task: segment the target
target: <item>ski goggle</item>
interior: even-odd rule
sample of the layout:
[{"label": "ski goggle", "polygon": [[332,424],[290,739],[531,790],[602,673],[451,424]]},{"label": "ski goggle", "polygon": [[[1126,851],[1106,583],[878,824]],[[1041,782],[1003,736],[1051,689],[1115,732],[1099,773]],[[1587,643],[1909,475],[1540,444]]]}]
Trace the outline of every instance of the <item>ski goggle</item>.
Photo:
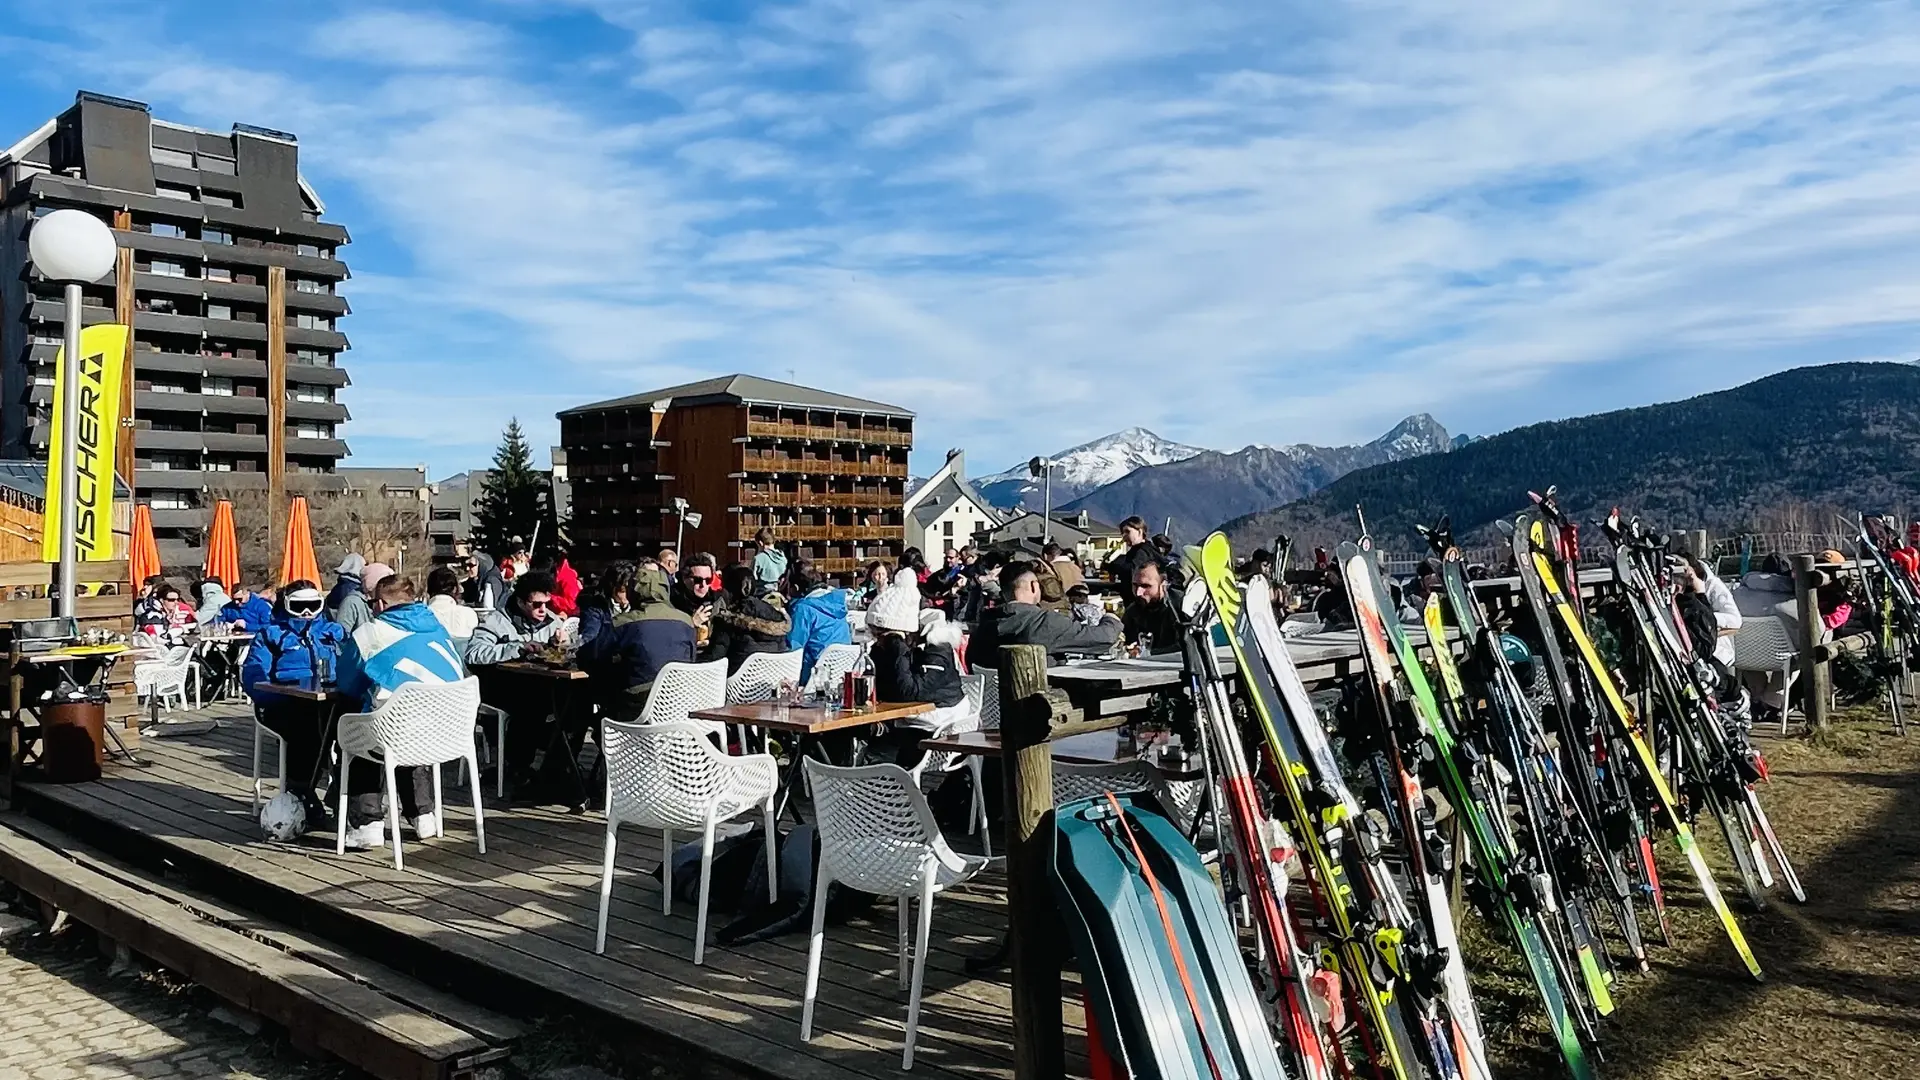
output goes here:
[{"label": "ski goggle", "polygon": [[316,590],[301,590],[285,597],[284,603],[289,614],[299,617],[311,618],[320,614],[324,607],[324,596]]}]

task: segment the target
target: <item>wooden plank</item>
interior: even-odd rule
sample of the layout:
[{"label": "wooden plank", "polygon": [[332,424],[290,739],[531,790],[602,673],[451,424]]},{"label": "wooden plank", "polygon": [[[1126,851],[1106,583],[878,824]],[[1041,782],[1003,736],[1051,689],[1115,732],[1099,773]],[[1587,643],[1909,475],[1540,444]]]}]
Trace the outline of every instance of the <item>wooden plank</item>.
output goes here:
[{"label": "wooden plank", "polygon": [[235,908],[204,892],[150,878],[38,820],[16,813],[0,815],[0,825],[55,849],[81,867],[152,894],[230,930],[238,930],[309,963],[329,969],[422,1012],[474,1034],[494,1046],[506,1046],[523,1038],[527,1029],[518,1022],[357,955],[345,953],[314,936]]},{"label": "wooden plank", "polygon": [[[510,856],[504,859],[491,850],[488,856],[476,857],[459,845],[424,845],[406,874],[395,874],[366,856],[349,857],[348,861],[372,874],[405,884],[396,886],[404,891],[432,895],[433,890],[422,885],[418,868],[430,859],[438,866],[453,864],[472,868],[472,874],[459,873],[459,877],[488,882],[487,897],[498,902],[491,905],[472,902],[472,882],[447,877],[443,891],[445,901],[473,910],[474,914],[499,917],[499,908],[529,908],[551,917],[572,906],[564,916],[570,925],[552,926],[525,918],[521,913],[509,912],[511,922],[524,923],[534,932],[562,941],[572,936],[574,949],[591,940],[583,928],[590,926],[594,900],[592,886],[597,884],[597,844],[593,843],[597,829],[574,829],[581,838],[580,855],[573,866],[557,869],[547,864],[552,862],[551,846],[536,840],[521,849],[539,853],[528,859]],[[954,1012],[953,1024],[960,1025],[961,1033],[953,1037],[971,1043],[975,1053],[980,1051],[980,1040],[971,1030],[993,1018],[1006,1016],[1003,995],[976,1004],[971,998],[942,1002],[929,995],[929,1032],[933,1031],[945,1013]],[[756,988],[771,981],[791,992],[783,1022],[792,1023],[791,1009],[797,1004],[799,979],[804,969],[804,955],[791,943],[750,946],[754,950],[774,950],[769,954],[780,967],[740,971]],[[635,930],[652,949],[655,959],[641,961],[663,970],[676,967],[700,975],[704,969],[693,969],[682,955],[690,942],[689,923],[683,917],[668,924],[676,929],[678,939],[659,937],[661,932],[651,925],[635,924]],[[142,827],[165,832],[240,829],[251,831],[244,814],[235,815],[231,812],[193,819],[190,825],[177,824],[171,811],[140,810],[137,816]],[[891,941],[869,932],[861,937],[861,948],[850,954],[851,969],[858,979],[871,981],[871,973],[884,968],[891,952]],[[861,1014],[862,1000],[855,1000],[844,1030],[853,1031],[872,1026],[878,1019],[900,1012],[900,1002],[886,998],[874,999],[869,996],[864,1000],[872,1006]],[[625,939],[624,916],[630,913],[636,918],[651,915],[651,906],[621,899],[631,891],[623,889],[616,892],[612,937],[617,941]],[[829,962],[823,1007],[834,1013],[833,1003],[847,1001],[846,995],[835,989],[837,953],[846,934],[829,935]],[[215,785],[197,778],[182,776],[179,781],[212,806],[222,805],[219,797],[203,794]],[[404,903],[400,893],[383,891],[384,883],[360,883],[358,890],[362,896],[387,897],[386,903]],[[282,856],[313,871],[335,862],[330,856],[318,860],[300,852]],[[504,872],[502,862],[519,863],[549,876],[546,880],[534,880],[531,876]],[[220,738],[237,750],[245,748],[236,731]],[[998,1041],[988,1038],[985,1051],[1004,1053],[1004,1035]],[[940,911],[952,912],[980,905],[954,905],[944,900]],[[170,744],[164,749],[170,754],[186,752],[190,744]],[[542,814],[556,823],[575,823],[581,819]],[[507,823],[496,817],[491,830],[498,837]],[[455,925],[462,928],[473,923],[473,915],[463,914]],[[505,888],[509,883],[517,887],[524,885],[529,891],[514,892]],[[893,1046],[880,1046],[890,1058],[895,1051]],[[937,951],[932,965],[945,967]],[[957,969],[960,957],[957,953],[951,964]],[[235,788],[236,800],[244,788]],[[887,1023],[897,1028],[897,1018]],[[227,800],[224,805],[231,807],[235,800]],[[203,754],[218,748],[203,748]],[[67,789],[63,797],[76,789]]]},{"label": "wooden plank", "polygon": [[436,1080],[449,1074],[455,1060],[481,1055],[487,1045],[466,1032],[401,1007],[374,992],[250,938],[214,926],[161,899],[72,863],[34,839],[0,826],[0,876],[143,955],[148,956],[241,1007],[276,1022],[345,1061],[392,1080]]},{"label": "wooden plank", "polygon": [[286,321],[286,272],[284,267],[270,265],[267,270],[266,350],[267,370],[267,417],[268,549],[270,553],[282,552],[284,548],[289,508],[286,493],[287,446],[286,425],[287,388]]},{"label": "wooden plank", "polygon": [[[104,785],[89,786],[101,801],[88,811],[127,828],[181,830],[166,839],[180,851],[299,894],[325,896],[344,915],[416,941],[430,941],[443,952],[570,999],[575,1006],[648,1029],[656,1044],[684,1058],[707,1059],[717,1054],[735,1066],[741,1075],[777,1080],[846,1080],[864,1075],[826,1056],[845,1058],[852,1047],[844,1038],[817,1036],[813,1044],[799,1046],[796,1031],[784,1041],[754,1034],[765,1025],[751,1023],[753,1010],[719,998],[705,988],[679,984],[655,974],[594,955],[588,948],[560,946],[524,928],[526,911],[505,900],[486,902],[486,897],[469,889],[459,897],[432,898],[373,879],[360,886],[315,887],[269,862],[248,855],[229,844],[190,834],[205,822],[137,801]],[[480,912],[451,905],[456,898]],[[500,917],[516,911],[523,916],[509,921]],[[55,794],[51,789],[35,788],[36,794]]]},{"label": "wooden plank", "polygon": [[[473,857],[459,847],[428,847],[421,853],[432,859],[470,865],[477,880],[488,881],[491,903],[473,899],[470,883],[446,877],[443,891],[423,888],[420,855],[406,873],[398,873],[365,855],[348,857],[368,874],[390,880],[404,892],[457,905],[483,918],[506,919],[562,944],[578,949],[592,939],[584,931],[594,917],[592,890],[597,884],[598,847],[581,857],[592,870],[569,884],[562,894],[551,886],[509,895],[504,888],[525,879],[502,872],[497,841],[486,857]],[[847,1006],[845,996],[832,990],[837,964],[846,964],[871,981],[870,973],[884,968],[892,947],[890,938],[877,948],[851,949],[838,934],[829,936],[826,990],[821,1003],[823,1025],[844,1005],[850,1009],[837,1030],[857,1032],[878,1025],[899,1029],[900,1002],[860,995],[870,1007],[861,1009],[861,1000]],[[922,1045],[932,1049],[947,1038],[970,1039],[977,1053],[980,1044],[971,1034],[992,1018],[1005,1017],[1006,1000],[1003,993],[974,1007],[955,1011],[950,1005],[940,1013],[923,1010]],[[804,971],[804,954],[791,943],[773,943],[787,959],[785,971],[761,970],[742,972],[753,1005],[765,1009],[765,998],[758,988],[769,987],[778,973],[790,996],[781,1019],[785,1025],[797,1025],[800,978]],[[676,938],[657,948],[643,970],[651,972],[681,968],[695,972],[713,969],[693,969],[685,957],[691,946],[691,930],[682,930]],[[639,915],[651,914],[652,904],[623,901],[617,890],[610,939],[624,940],[622,910]],[[216,814],[221,801],[206,793],[208,778],[196,774],[181,777],[191,795]],[[560,937],[524,916],[531,910],[568,919]],[[213,819],[191,818],[182,831],[223,830],[230,813]],[[139,813],[171,828],[177,814],[166,808],[147,808]],[[961,979],[963,955],[956,953],[948,964],[930,960],[930,968],[946,968]],[[383,897],[386,903],[399,903],[398,896],[363,887],[356,890],[363,895]],[[319,867],[320,861],[293,855],[310,873]],[[548,845],[537,843],[528,846],[550,859]],[[897,1050],[893,1044],[872,1046],[891,1057]],[[1004,1055],[1005,1037],[986,1048]],[[653,928],[635,921],[632,925],[644,936]],[[955,1031],[943,1030],[944,1019],[962,1026]],[[937,994],[928,996],[930,1009],[942,1004]],[[449,925],[469,926],[471,916]],[[950,901],[939,910],[951,913],[955,907]],[[167,752],[175,752],[186,744],[170,744]],[[86,790],[61,788],[62,795]],[[682,928],[688,925],[682,918],[673,924]]]},{"label": "wooden plank", "polygon": [[[115,287],[115,321],[129,329],[121,359],[122,377],[118,411],[120,426],[115,447],[115,471],[126,486],[129,500],[133,499],[135,474],[135,367],[133,354],[135,317],[134,254],[132,248],[122,245],[116,252]],[[132,231],[131,215],[127,209],[114,211],[113,227],[123,232]]]}]

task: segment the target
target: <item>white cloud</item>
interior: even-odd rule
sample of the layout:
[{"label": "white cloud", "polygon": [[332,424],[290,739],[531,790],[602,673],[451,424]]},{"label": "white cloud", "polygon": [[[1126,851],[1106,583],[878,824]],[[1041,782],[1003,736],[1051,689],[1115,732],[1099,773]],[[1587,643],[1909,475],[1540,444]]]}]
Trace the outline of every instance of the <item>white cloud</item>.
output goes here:
[{"label": "white cloud", "polygon": [[313,28],[308,46],[315,55],[344,62],[408,68],[453,68],[482,67],[499,63],[508,50],[508,37],[497,28],[483,23],[439,14],[393,10],[373,10],[350,13]]}]

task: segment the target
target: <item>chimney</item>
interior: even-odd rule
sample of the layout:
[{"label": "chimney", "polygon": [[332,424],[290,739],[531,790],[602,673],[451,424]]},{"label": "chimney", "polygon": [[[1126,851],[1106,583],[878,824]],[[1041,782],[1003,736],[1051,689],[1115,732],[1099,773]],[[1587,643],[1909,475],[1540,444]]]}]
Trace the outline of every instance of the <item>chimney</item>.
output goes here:
[{"label": "chimney", "polygon": [[1076,526],[1084,531],[1089,526],[1089,512],[1084,509],[1078,512],[1076,520]]}]

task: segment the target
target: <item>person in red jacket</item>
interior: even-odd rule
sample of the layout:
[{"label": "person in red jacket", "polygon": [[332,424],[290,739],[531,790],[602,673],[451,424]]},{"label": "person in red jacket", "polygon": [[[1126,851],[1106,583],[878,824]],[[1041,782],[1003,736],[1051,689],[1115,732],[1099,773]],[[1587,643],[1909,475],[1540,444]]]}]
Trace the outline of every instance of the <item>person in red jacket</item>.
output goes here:
[{"label": "person in red jacket", "polygon": [[571,565],[569,560],[563,556],[553,572],[557,590],[552,595],[552,602],[556,613],[562,617],[575,617],[578,612],[578,601],[582,587],[578,573]]},{"label": "person in red jacket", "polygon": [[1920,521],[1913,521],[1907,528],[1907,544],[1886,552],[1889,561],[1906,572],[1907,576],[1917,584],[1920,584]]}]

